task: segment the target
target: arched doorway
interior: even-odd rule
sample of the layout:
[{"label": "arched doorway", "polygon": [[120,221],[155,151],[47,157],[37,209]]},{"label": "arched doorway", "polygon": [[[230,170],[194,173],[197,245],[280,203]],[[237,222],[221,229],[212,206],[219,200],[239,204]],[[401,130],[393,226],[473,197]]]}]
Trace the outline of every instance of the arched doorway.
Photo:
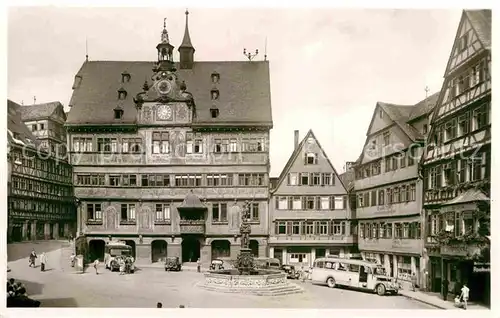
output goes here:
[{"label": "arched doorway", "polygon": [[152,262],[163,262],[167,256],[167,242],[164,240],[153,240],[151,244],[151,251]]},{"label": "arched doorway", "polygon": [[125,240],[125,243],[130,246],[132,247],[131,253],[135,260],[136,256],[136,244],[134,240]]},{"label": "arched doorway", "polygon": [[230,257],[230,242],[227,240],[213,240],[211,244],[211,250],[212,260],[214,259],[225,258]]},{"label": "arched doorway", "polygon": [[94,261],[95,259],[99,259],[100,261],[104,261],[105,244],[104,240],[98,239],[93,239],[95,240],[90,240],[89,245],[89,253],[90,261]]},{"label": "arched doorway", "polygon": [[199,237],[187,235],[182,237],[182,262],[196,262],[200,257],[200,244]]},{"label": "arched doorway", "polygon": [[249,247],[251,250],[252,254],[254,257],[258,257],[259,255],[259,244],[257,240],[250,240],[249,243]]}]

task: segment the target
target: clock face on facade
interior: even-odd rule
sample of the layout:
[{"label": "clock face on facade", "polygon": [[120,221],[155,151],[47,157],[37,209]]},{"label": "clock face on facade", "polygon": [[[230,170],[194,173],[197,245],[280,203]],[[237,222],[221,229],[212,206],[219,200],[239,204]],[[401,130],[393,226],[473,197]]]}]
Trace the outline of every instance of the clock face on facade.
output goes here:
[{"label": "clock face on facade", "polygon": [[163,80],[158,83],[157,88],[160,94],[164,95],[169,93],[171,90],[171,84],[167,80]]},{"label": "clock face on facade", "polygon": [[160,120],[171,120],[172,116],[172,109],[170,106],[166,105],[162,105],[158,107],[157,112],[157,118]]}]

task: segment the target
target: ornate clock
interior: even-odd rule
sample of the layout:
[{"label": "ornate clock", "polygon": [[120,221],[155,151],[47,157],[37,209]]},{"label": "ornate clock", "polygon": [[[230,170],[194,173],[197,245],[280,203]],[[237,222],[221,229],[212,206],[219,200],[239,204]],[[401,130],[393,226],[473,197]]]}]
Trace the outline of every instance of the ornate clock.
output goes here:
[{"label": "ornate clock", "polygon": [[171,90],[172,87],[170,82],[166,80],[161,80],[163,81],[158,82],[157,87],[159,93],[163,95],[164,95],[168,94]]},{"label": "ornate clock", "polygon": [[158,120],[171,120],[172,118],[172,109],[170,106],[166,105],[162,105],[157,108],[157,116]]}]

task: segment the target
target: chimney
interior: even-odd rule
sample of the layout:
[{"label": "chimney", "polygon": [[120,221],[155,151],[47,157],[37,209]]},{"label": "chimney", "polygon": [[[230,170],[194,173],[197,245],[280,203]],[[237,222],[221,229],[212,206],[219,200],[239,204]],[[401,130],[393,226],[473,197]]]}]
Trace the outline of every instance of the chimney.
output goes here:
[{"label": "chimney", "polygon": [[295,130],[294,133],[294,149],[295,151],[298,147],[299,143],[299,130]]}]

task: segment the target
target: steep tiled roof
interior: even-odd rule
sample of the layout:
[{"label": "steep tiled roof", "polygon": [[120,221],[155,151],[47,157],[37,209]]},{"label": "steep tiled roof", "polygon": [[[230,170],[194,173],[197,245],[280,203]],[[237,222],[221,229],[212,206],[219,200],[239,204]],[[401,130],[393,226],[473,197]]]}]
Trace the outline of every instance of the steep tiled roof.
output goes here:
[{"label": "steep tiled roof", "polygon": [[472,25],[479,39],[483,45],[487,49],[491,49],[491,37],[492,21],[491,10],[464,10],[464,11]]},{"label": "steep tiled roof", "polygon": [[[269,70],[269,63],[265,61],[254,61],[204,62],[194,62],[192,69],[178,69],[177,73],[181,81],[185,81],[188,91],[193,94],[197,112],[197,123],[208,124],[263,125],[272,125]],[[142,90],[145,79],[151,82],[153,62],[101,61],[85,62],[76,76],[73,93],[70,103],[71,108],[67,120],[67,124],[107,124],[118,123],[129,124],[135,122],[136,112],[133,97]],[[215,71],[220,74],[220,80],[216,87],[221,91],[217,106],[220,112],[218,118],[212,118],[209,110],[212,106],[210,91],[212,89],[211,74]],[[120,101],[124,111],[122,120],[118,121],[113,118],[113,110],[118,104],[118,88],[123,87],[128,93],[126,99]],[[132,75],[128,83],[121,83],[121,73],[126,70]]]},{"label": "steep tiled roof", "polygon": [[436,105],[440,93],[438,92],[437,92],[416,104],[413,108],[409,117],[409,120],[412,120],[424,115],[428,114],[433,110]]},{"label": "steep tiled roof", "polygon": [[8,142],[18,144],[22,146],[22,144],[28,145],[31,144],[38,145],[39,142],[36,138],[28,128],[23,122],[21,118],[21,113],[20,109],[24,107],[10,100],[7,100],[8,111],[7,126],[8,130],[7,134]]},{"label": "steep tiled roof", "polygon": [[339,177],[342,182],[346,187],[347,190],[350,191],[353,189],[354,185],[355,174],[353,169],[350,170],[345,172],[339,175]]},{"label": "steep tiled roof", "polygon": [[37,119],[50,117],[58,107],[63,105],[60,102],[56,101],[55,102],[51,102],[39,104],[36,104],[20,106],[21,117],[23,121],[33,120],[37,120]]},{"label": "steep tiled roof", "polygon": [[444,205],[448,205],[461,204],[470,202],[489,201],[490,199],[482,192],[478,190],[474,189],[469,189],[452,200],[444,204]]}]

